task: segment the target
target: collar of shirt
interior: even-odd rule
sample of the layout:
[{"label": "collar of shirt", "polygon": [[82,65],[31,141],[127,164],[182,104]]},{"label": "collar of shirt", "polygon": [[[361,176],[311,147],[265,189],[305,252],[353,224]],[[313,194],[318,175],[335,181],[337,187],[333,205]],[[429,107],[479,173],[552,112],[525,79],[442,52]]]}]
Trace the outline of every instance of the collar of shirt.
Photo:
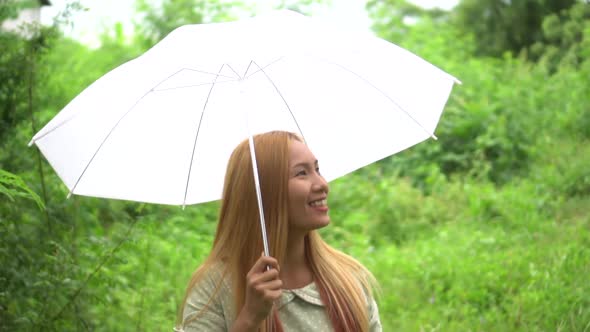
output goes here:
[{"label": "collar of shirt", "polygon": [[313,282],[308,285],[301,288],[295,289],[283,289],[282,294],[276,304],[278,310],[279,309],[290,302],[298,298],[306,302],[311,304],[320,306],[324,306],[320,296],[319,290],[317,288],[316,284]]}]

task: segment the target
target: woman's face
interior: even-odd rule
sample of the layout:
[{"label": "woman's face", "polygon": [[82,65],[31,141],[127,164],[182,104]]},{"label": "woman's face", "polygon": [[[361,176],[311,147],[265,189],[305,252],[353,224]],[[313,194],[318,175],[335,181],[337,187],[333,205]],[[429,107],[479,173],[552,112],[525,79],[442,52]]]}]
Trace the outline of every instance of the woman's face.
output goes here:
[{"label": "woman's face", "polygon": [[330,220],[328,213],[327,197],[329,189],[328,185],[324,178],[320,175],[318,161],[305,144],[296,140],[292,140],[290,145],[289,158],[289,179],[288,183],[289,191],[289,217],[290,229],[306,233],[311,230],[317,229],[325,226],[329,224]]}]

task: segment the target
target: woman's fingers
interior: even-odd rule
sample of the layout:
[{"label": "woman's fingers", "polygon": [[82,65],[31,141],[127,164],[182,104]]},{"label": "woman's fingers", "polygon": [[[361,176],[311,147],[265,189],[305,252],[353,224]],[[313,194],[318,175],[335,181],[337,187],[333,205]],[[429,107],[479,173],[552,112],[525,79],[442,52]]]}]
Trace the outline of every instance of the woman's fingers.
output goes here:
[{"label": "woman's fingers", "polygon": [[275,291],[278,290],[282,290],[282,286],[283,284],[282,280],[278,279],[276,279],[266,283],[267,289]]},{"label": "woman's fingers", "polygon": [[278,279],[279,275],[279,273],[276,269],[272,269],[261,273],[251,274],[253,275],[249,276],[248,280],[251,284],[256,285],[260,283],[264,283],[273,280]]},{"label": "woman's fingers", "polygon": [[[258,288],[258,286],[272,280],[278,279],[279,275],[279,270],[278,262],[275,258],[268,256],[261,256],[256,262],[250,270],[247,275],[247,282],[249,286],[253,287]],[[268,266],[272,268],[269,269],[265,268]]]},{"label": "woman's fingers", "polygon": [[282,282],[280,279],[276,278],[275,279],[265,280],[256,280],[251,283],[250,286],[254,289],[260,292],[262,292],[265,290],[278,290],[282,289]]},{"label": "woman's fingers", "polygon": [[[266,292],[271,291],[279,291],[279,296],[283,282],[279,278],[278,263],[275,258],[268,256],[261,256],[250,270],[247,276],[247,281],[248,287],[262,295],[266,295]],[[271,269],[266,269],[265,266],[271,266]]]},{"label": "woman's fingers", "polygon": [[283,292],[279,289],[280,290],[269,290],[265,291],[264,296],[265,300],[271,302],[273,302],[279,299],[282,293]]},{"label": "woman's fingers", "polygon": [[273,269],[279,270],[278,261],[274,258],[270,256],[261,256],[256,262],[252,268],[251,267],[250,273],[255,272],[263,272],[267,270],[267,266]]}]

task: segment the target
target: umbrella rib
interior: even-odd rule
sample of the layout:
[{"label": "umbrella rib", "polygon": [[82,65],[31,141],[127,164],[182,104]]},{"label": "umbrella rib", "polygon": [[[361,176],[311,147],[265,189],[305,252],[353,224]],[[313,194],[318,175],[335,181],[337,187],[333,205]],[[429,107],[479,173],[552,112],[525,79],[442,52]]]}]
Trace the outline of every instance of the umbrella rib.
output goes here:
[{"label": "umbrella rib", "polygon": [[[123,119],[136,107],[138,103],[144,99],[149,93],[153,92],[156,87],[160,85],[164,82],[177,74],[183,70],[188,68],[183,68],[163,79],[159,83],[155,84],[152,88],[147,91],[126,111],[118,120],[105,137],[98,147],[80,175],[71,189],[68,197],[73,193],[78,184],[93,161],[98,153],[101,149],[110,136],[118,126]],[[59,125],[59,126],[63,125],[74,117],[71,117]],[[48,133],[52,131],[51,129]]]},{"label": "umbrella rib", "polygon": [[[150,92],[162,91],[171,90],[177,88],[186,88],[195,86],[199,85],[188,86],[175,87],[173,88],[157,89],[157,87],[167,80],[181,72],[181,71],[186,70],[198,72],[211,75],[217,75],[212,73],[191,68],[182,68],[177,71],[171,75],[164,79],[158,83],[138,100],[138,102],[146,96]],[[61,122],[51,129],[39,136],[31,140],[28,144],[28,147],[32,145],[37,141],[52,133],[54,131],[58,129],[62,126],[66,124],[74,118],[80,115],[80,111],[79,113],[74,114]],[[223,81],[223,83],[228,82],[233,82],[237,79],[234,77],[218,74],[216,77],[220,76],[225,78],[232,79],[231,81]],[[130,110],[135,107],[138,103],[135,103]],[[200,85],[213,84],[215,83],[205,83]],[[128,113],[125,113],[124,117]],[[79,180],[77,180],[76,185]],[[235,74],[239,77],[239,75]]]},{"label": "umbrella rib", "polygon": [[28,144],[28,146],[30,146],[34,144],[37,141],[43,138],[67,123],[79,114],[75,114],[73,115],[72,115],[66,119],[65,119],[60,123],[51,129],[44,133],[38,137],[32,139]]},{"label": "umbrella rib", "polygon": [[[190,68],[183,67],[167,77],[155,85],[151,90],[152,91],[159,91],[168,90],[176,88],[176,87],[171,88],[157,89],[158,85],[159,86],[171,78],[175,76],[185,70],[198,72],[206,74],[214,75],[216,75],[211,73]],[[234,80],[236,80],[236,78],[224,75],[218,74],[219,75],[215,76],[214,81],[210,83],[204,83],[207,84],[215,84],[216,80],[220,76]]]},{"label": "umbrella rib", "polygon": [[[254,61],[250,62],[255,65],[260,69],[256,72],[262,72],[264,75],[273,86],[278,94],[281,98],[282,99],[298,129],[299,132],[304,141],[304,143],[306,143],[305,136],[300,126],[284,96],[275,83],[266,72],[264,69],[265,68],[269,66],[270,64],[264,67],[264,68],[260,66]],[[248,76],[249,77],[252,75]]]},{"label": "umbrella rib", "polygon": [[416,119],[408,112],[398,103],[386,93],[380,89],[368,80],[359,74],[350,69],[345,66],[340,64],[323,58],[319,58],[312,55],[307,55],[321,61],[324,61],[339,67],[348,72],[356,76],[370,86],[383,95],[402,111],[421,128],[431,137],[436,140],[438,138],[434,134],[430,132]]},{"label": "umbrella rib", "polygon": [[217,74],[204,71],[192,68],[187,68],[185,67],[178,71],[186,70],[198,72],[206,74],[215,76],[215,78],[220,77],[228,78],[232,79],[236,79],[234,77],[223,75],[219,73],[217,73]]},{"label": "umbrella rib", "polygon": [[195,87],[213,84],[228,83],[235,82],[238,80],[234,78],[231,80],[215,82],[204,83],[191,85],[179,86],[177,87],[165,88],[154,90],[152,91],[157,92],[166,91],[179,89]]},{"label": "umbrella rib", "polygon": [[243,77],[245,78],[249,78],[247,77],[246,76],[246,75],[248,72],[250,68],[254,61],[252,60],[251,60],[248,65],[245,71],[244,72],[244,73]]},{"label": "umbrella rib", "polygon": [[228,64],[224,64],[229,68],[230,68],[231,72],[232,70],[238,78],[238,80],[242,80],[244,78],[238,74],[236,70],[234,70],[234,68]]},{"label": "umbrella rib", "polygon": [[80,181],[98,153],[101,149],[110,136],[118,126],[121,121],[128,115],[143,98],[151,92],[153,88],[149,90],[130,107],[119,119],[111,129],[98,147],[80,175],[68,195],[68,198],[72,194]]},{"label": "umbrella rib", "polygon": [[[215,86],[218,76],[216,76],[214,80],[208,93],[207,97],[203,106],[196,133],[193,145],[193,148],[191,156],[185,188],[185,192],[182,206],[185,207],[188,190],[190,181],[190,177],[192,170],[193,162],[196,149],[196,145],[198,140],[199,135],[201,126],[206,108],[213,89]],[[223,68],[227,64],[223,64],[220,68],[218,72],[221,72]]]},{"label": "umbrella rib", "polygon": [[[268,67],[284,59],[284,56],[282,56],[272,61],[263,67],[261,68],[258,64],[259,69],[253,72],[249,75],[246,77],[245,77],[246,79],[252,76],[257,73],[262,71]],[[248,71],[249,70],[246,70],[246,74]],[[252,60],[251,63],[253,62]]]}]

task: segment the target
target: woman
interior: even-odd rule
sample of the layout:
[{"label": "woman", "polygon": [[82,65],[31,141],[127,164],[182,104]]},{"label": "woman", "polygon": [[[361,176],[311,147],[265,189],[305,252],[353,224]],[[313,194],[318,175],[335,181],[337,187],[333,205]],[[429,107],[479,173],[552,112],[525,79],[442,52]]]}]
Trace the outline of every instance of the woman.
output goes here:
[{"label": "woman", "polygon": [[271,257],[261,255],[263,246],[256,194],[248,141],[242,142],[233,152],[227,167],[218,226],[211,253],[196,271],[190,281],[179,318],[180,331],[381,331],[377,307],[371,293],[375,282],[373,276],[356,260],[332,248],[323,241],[316,230],[329,224],[327,197],[329,191],[328,184],[320,174],[317,160],[300,138],[293,133],[274,131],[254,137],[268,238]]}]

